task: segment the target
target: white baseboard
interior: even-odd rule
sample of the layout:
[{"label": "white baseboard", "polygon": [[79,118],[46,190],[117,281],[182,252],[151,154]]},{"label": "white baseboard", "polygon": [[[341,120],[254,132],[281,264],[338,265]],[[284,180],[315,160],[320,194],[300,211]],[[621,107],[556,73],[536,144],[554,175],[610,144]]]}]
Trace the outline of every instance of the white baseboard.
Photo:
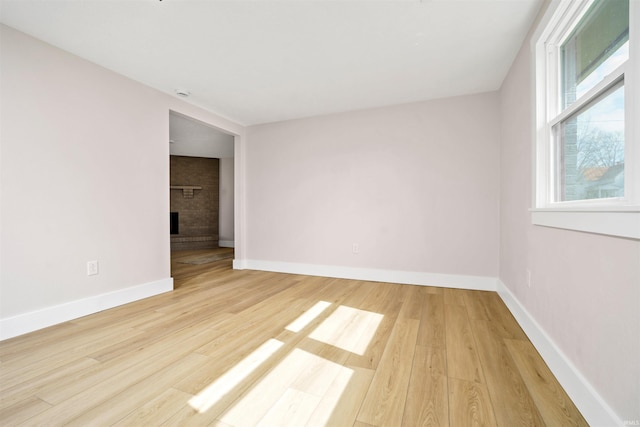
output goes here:
[{"label": "white baseboard", "polygon": [[496,291],[496,277],[478,276],[456,275],[422,272],[417,272],[334,266],[254,260],[234,260],[233,269],[247,269],[296,274],[359,280],[405,284],[444,287],[464,289]]},{"label": "white baseboard", "polygon": [[229,240],[219,240],[218,242],[218,246],[221,247],[235,248],[235,241]]},{"label": "white baseboard", "polygon": [[623,422],[615,413],[587,380],[553,341],[545,331],[527,311],[515,296],[499,278],[497,284],[497,292],[553,373],[591,427],[599,427],[622,426]]},{"label": "white baseboard", "polygon": [[156,281],[82,299],[69,302],[22,314],[0,320],[0,341],[10,338],[50,326],[135,301],[173,290],[173,278],[170,277]]}]

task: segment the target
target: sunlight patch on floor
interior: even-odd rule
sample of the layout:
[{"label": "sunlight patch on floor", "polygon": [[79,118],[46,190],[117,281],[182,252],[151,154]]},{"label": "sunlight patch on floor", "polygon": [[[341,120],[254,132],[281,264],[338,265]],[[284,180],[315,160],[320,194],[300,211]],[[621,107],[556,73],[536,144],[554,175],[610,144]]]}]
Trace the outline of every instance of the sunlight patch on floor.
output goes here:
[{"label": "sunlight patch on floor", "polygon": [[323,425],[328,421],[344,390],[347,386],[353,374],[353,370],[310,353],[296,348],[290,353],[229,410],[219,420],[236,427],[261,425],[272,426],[302,426],[312,421],[314,425]]},{"label": "sunlight patch on floor", "polygon": [[225,395],[235,387],[252,372],[269,358],[284,344],[276,339],[270,339],[215,381],[197,395],[189,400],[189,405],[196,410],[201,413],[205,412]]},{"label": "sunlight patch on floor", "polygon": [[295,333],[299,332],[307,326],[311,322],[321,314],[327,308],[332,304],[325,301],[319,301],[312,307],[295,320],[285,328],[290,331]]},{"label": "sunlight patch on floor", "polygon": [[[282,360],[269,360],[284,344],[280,341],[272,338],[190,400],[189,404],[200,413],[205,412],[236,387],[262,364],[272,369],[242,394],[231,407],[218,417],[219,421],[238,427],[262,425],[269,426],[300,426],[304,425],[323,426],[331,422],[332,415],[354,375],[354,370],[299,348],[293,348]],[[364,354],[384,317],[382,314],[339,305],[308,337],[314,340],[360,355]],[[333,304],[325,301],[319,301],[285,328],[294,333],[299,333]]]},{"label": "sunlight patch on floor", "polygon": [[384,316],[381,314],[345,306],[340,306],[308,336],[311,338],[320,341],[359,355],[363,355],[366,350],[378,327]]}]

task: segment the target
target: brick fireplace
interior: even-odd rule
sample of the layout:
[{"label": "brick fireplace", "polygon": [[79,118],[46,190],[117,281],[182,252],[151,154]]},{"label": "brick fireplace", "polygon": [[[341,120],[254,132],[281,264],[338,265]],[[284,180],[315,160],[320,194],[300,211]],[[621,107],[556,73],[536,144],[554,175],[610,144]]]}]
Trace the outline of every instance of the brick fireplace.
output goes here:
[{"label": "brick fireplace", "polygon": [[170,209],[172,216],[172,222],[177,221],[177,224],[172,224],[172,232],[178,231],[171,234],[171,251],[184,250],[214,248],[218,247],[219,231],[219,159],[179,156],[172,156],[170,158]]}]

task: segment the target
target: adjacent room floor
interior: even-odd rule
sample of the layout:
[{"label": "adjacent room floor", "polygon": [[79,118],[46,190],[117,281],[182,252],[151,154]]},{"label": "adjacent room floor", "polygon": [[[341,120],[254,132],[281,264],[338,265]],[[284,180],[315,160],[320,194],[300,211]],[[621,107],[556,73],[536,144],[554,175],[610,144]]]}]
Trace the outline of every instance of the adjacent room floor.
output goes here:
[{"label": "adjacent room floor", "polygon": [[0,424],[5,425],[106,425],[321,426],[468,426],[472,425],[531,426],[587,425],[496,293],[380,283],[231,269],[232,249],[174,252],[172,263],[175,291],[122,306],[5,341],[0,343]]}]

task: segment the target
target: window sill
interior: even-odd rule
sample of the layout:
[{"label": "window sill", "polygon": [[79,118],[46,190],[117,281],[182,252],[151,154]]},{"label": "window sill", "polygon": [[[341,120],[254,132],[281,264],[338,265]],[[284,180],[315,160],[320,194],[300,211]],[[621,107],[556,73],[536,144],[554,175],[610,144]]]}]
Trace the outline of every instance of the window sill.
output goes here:
[{"label": "window sill", "polygon": [[532,222],[535,225],[579,231],[635,239],[640,239],[640,206],[630,206],[614,208],[585,208],[581,209],[555,208],[540,208],[530,209]]}]

